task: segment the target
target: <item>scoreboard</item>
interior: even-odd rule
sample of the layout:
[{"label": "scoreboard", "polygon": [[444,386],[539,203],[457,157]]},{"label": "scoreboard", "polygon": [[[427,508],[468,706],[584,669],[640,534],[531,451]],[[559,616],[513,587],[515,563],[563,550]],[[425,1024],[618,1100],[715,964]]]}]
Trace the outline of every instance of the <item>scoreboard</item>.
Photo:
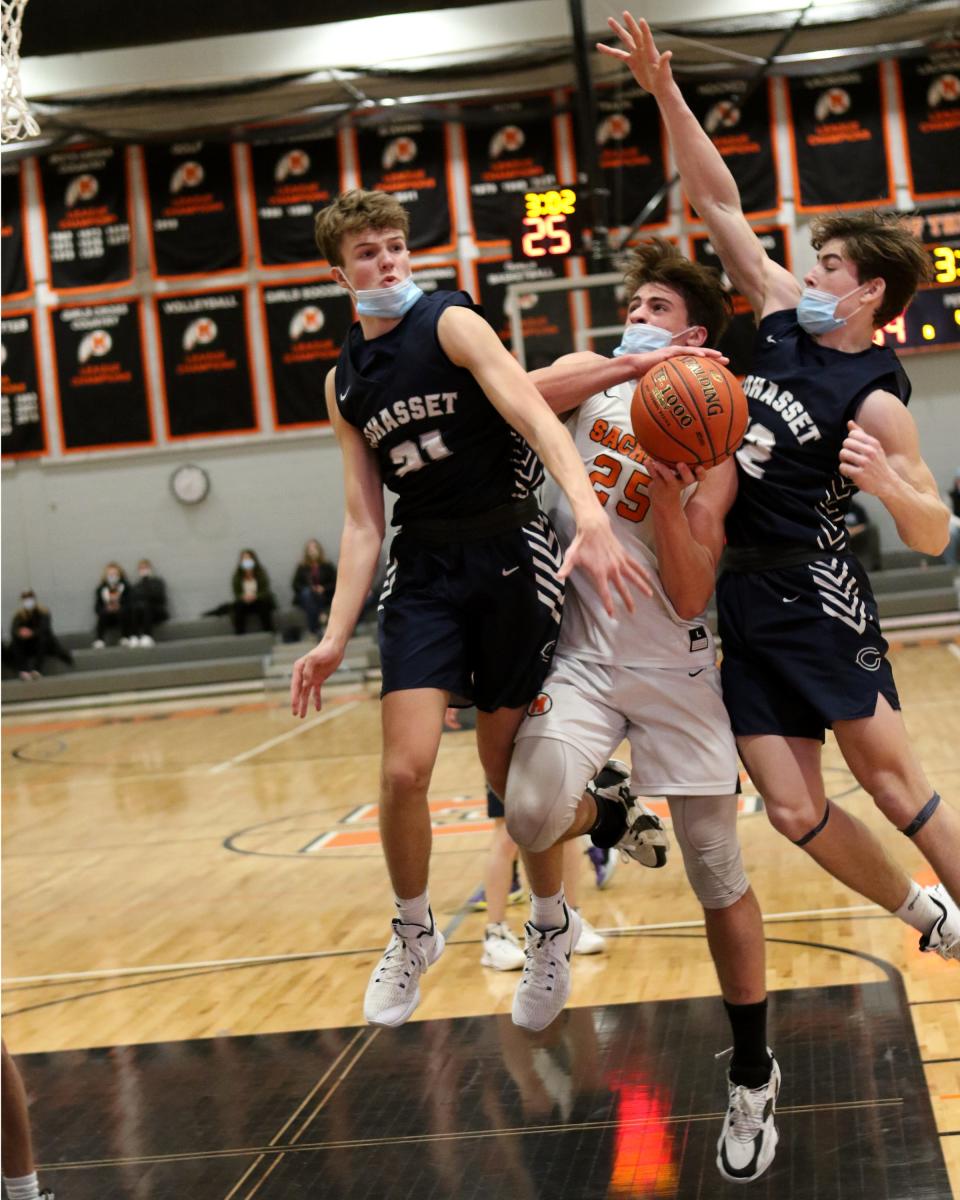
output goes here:
[{"label": "scoreboard", "polygon": [[904,217],[904,223],[920,238],[931,257],[934,281],[921,287],[905,311],[878,331],[874,338],[876,344],[890,346],[900,354],[960,348],[960,209],[945,211],[932,211]]},{"label": "scoreboard", "polygon": [[517,197],[516,208],[511,224],[511,245],[515,262],[541,259],[562,258],[581,252],[582,231],[585,223],[587,199],[575,186],[559,186],[543,191],[528,191]]}]

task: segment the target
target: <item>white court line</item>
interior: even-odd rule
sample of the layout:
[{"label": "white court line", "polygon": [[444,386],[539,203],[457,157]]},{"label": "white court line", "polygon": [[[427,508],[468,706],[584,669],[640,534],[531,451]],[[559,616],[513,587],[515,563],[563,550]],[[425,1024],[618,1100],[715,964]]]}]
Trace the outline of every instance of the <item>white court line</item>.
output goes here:
[{"label": "white court line", "polygon": [[208,773],[212,775],[220,773],[259,754],[347,712],[359,706],[364,700],[354,700],[323,712],[315,718],[299,725],[283,734],[279,735],[210,768]]},{"label": "white court line", "polygon": [[[3,986],[53,982],[65,982],[115,978],[124,976],[205,969],[221,967],[293,962],[308,959],[315,959],[344,954],[342,950],[309,952],[241,958],[162,964],[7,978],[0,980]],[[779,920],[809,918],[839,914],[851,914],[869,911],[884,911],[876,904],[763,914],[764,923]],[[610,927],[598,931],[606,934],[617,934],[700,927],[704,925],[703,919],[642,925]],[[377,948],[371,948],[370,953],[375,953]]]},{"label": "white court line", "polygon": [[960,660],[960,647],[954,642],[948,642],[947,647],[948,651]]}]

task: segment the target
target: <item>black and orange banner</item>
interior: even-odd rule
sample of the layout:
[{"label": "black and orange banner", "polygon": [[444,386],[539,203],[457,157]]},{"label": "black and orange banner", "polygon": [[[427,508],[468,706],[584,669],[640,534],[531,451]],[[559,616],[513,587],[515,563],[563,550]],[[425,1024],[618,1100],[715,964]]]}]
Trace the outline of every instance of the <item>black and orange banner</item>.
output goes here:
[{"label": "black and orange banner", "polygon": [[41,161],[40,175],[51,286],[55,291],[64,292],[126,285],[132,277],[130,183],[126,152],[121,148],[105,146],[53,153]]},{"label": "black and orange banner", "polygon": [[142,309],[140,300],[126,300],[51,309],[60,419],[64,451],[115,449],[152,444],[154,437],[149,407],[143,349]]},{"label": "black and orange banner", "polygon": [[468,180],[471,203],[474,242],[480,246],[510,241],[515,205],[512,199],[529,190],[541,191],[556,187],[560,177],[557,121],[567,118],[556,118],[541,105],[535,108],[528,104],[514,103],[492,106],[492,114],[480,123],[466,123],[464,129],[467,151]]},{"label": "black and orange banner", "polygon": [[269,347],[268,361],[276,426],[281,429],[317,425],[328,421],[324,390],[327,373],[335,364],[353,319],[353,306],[350,297],[334,283],[311,284],[288,283],[283,285],[260,287]]},{"label": "black and orange banner", "polygon": [[530,283],[530,291],[520,294],[517,301],[521,315],[526,369],[531,370],[550,365],[555,359],[573,349],[572,293],[568,291],[537,292],[536,283],[565,277],[562,266],[554,263],[542,265],[501,259],[496,261],[480,261],[475,264],[477,279],[476,293],[486,318],[508,348],[512,349],[511,323],[507,305],[507,287],[513,283]]},{"label": "black and orange banner", "polygon": [[3,164],[2,171],[2,248],[0,255],[2,263],[2,294],[4,299],[17,299],[29,294],[31,287],[30,271],[26,251],[26,234],[24,181],[22,167],[18,164]]},{"label": "black and orange banner", "polygon": [[917,59],[905,59],[894,63],[899,85],[904,132],[905,154],[912,197],[916,200],[942,199],[948,197],[960,197],[960,45]]},{"label": "black and orange banner", "polygon": [[169,278],[204,275],[242,266],[242,241],[238,218],[237,183],[232,148],[229,144],[196,142],[144,146],[151,234],[151,262],[155,276]]},{"label": "black and orange banner", "polygon": [[[723,278],[724,286],[730,291],[734,312],[733,319],[717,347],[730,359],[729,369],[738,375],[744,375],[749,371],[753,356],[756,327],[756,320],[747,299],[741,294],[732,290],[729,279],[724,272],[722,264],[707,234],[691,234],[692,257],[696,262],[716,268]],[[787,229],[783,226],[758,227],[754,231],[768,257],[787,270],[791,270],[790,253]]]},{"label": "black and orange banner", "polygon": [[314,222],[317,212],[331,201],[344,187],[337,137],[302,138],[250,146],[256,206],[257,256],[259,264],[268,267],[284,267],[313,264],[322,260],[314,238]]},{"label": "black and orange banner", "polygon": [[[684,93],[698,120],[723,158],[737,184],[744,214],[754,217],[773,215],[779,207],[780,199],[775,148],[772,80],[767,79],[750,93],[751,81],[742,79],[725,80],[696,83],[685,87]],[[688,219],[697,218],[687,201]]]},{"label": "black and orange banner", "polygon": [[894,192],[886,135],[883,76],[879,66],[828,75],[796,78],[788,81],[791,135],[793,150],[796,208],[802,212],[816,212],[893,202]]},{"label": "black and orange banner", "polygon": [[406,122],[388,125],[358,128],[354,133],[362,188],[390,193],[407,209],[410,219],[409,248],[420,251],[446,251],[453,248],[452,189],[450,182],[451,158],[449,125]]},{"label": "black and orange banner", "polygon": [[[598,124],[596,131],[597,151],[603,186],[609,190],[608,222],[611,228],[630,226],[646,205],[666,182],[663,131],[656,103],[648,93],[601,90],[597,97]],[[666,192],[641,228],[648,229],[664,225],[668,219],[668,200]]]},{"label": "black and orange banner", "polygon": [[9,312],[0,323],[0,340],[2,344],[2,396],[0,400],[0,427],[2,431],[2,456],[10,458],[38,456],[45,452],[45,441],[39,380],[35,317],[30,312]]},{"label": "black and orange banner", "polygon": [[252,432],[257,428],[250,361],[245,295],[242,288],[157,298],[165,391],[165,400],[168,435],[172,438]]}]

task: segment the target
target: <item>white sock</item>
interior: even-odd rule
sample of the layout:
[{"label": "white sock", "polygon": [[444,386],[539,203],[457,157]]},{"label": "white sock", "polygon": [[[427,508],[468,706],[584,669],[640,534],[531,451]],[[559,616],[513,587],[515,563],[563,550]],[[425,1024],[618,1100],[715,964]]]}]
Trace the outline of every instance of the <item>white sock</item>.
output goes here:
[{"label": "white sock", "polygon": [[893,914],[921,933],[926,934],[942,914],[941,911],[930,897],[915,881],[911,881],[910,889],[903,904]]},{"label": "white sock", "polygon": [[431,923],[428,896],[428,892],[424,891],[421,895],[410,899],[402,899],[395,896],[395,904],[401,921],[406,924],[410,923],[429,928]]},{"label": "white sock", "polygon": [[564,905],[564,891],[563,886],[555,895],[548,897],[541,897],[531,893],[532,912],[530,921],[539,931],[563,927],[565,922]]},{"label": "white sock", "polygon": [[36,1171],[31,1174],[15,1178],[4,1177],[4,1183],[9,1200],[39,1200],[39,1186]]}]

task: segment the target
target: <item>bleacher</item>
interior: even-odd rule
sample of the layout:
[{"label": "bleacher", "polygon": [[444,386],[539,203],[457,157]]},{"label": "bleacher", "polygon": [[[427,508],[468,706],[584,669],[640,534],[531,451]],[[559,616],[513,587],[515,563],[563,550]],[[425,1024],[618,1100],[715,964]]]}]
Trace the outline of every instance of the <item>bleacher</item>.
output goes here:
[{"label": "bleacher", "polygon": [[[163,689],[235,688],[245,683],[279,691],[288,687],[294,661],[309,649],[303,612],[293,607],[276,613],[277,634],[253,631],[237,638],[227,616],[168,621],[155,629],[155,647],[123,647],[116,645],[97,650],[91,648],[92,633],[88,630],[58,636],[76,659],[73,669],[47,658],[42,679],[29,682],[19,680],[5,667],[1,699],[6,706],[30,702],[66,702],[79,697],[102,698],[109,695],[151,694]],[[954,567],[940,565],[908,550],[886,554],[883,569],[870,575],[884,627],[891,634],[954,634],[960,630],[959,578]],[[334,678],[335,682],[357,683],[375,678],[380,664],[374,625],[361,625],[348,646],[342,664]],[[712,628],[717,628],[713,607],[708,614]]]}]

